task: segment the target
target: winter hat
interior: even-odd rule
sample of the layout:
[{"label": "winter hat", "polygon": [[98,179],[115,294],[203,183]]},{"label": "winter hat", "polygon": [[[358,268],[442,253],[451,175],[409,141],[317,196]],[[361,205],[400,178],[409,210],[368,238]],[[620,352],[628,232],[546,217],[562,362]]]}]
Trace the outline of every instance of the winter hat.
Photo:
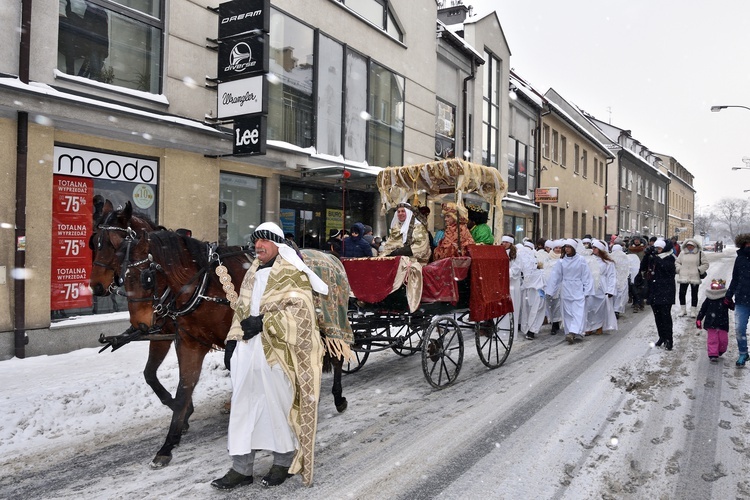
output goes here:
[{"label": "winter hat", "polygon": [[718,299],[723,298],[726,294],[726,284],[725,280],[721,279],[713,279],[710,284],[706,290],[706,297],[710,299]]},{"label": "winter hat", "polygon": [[553,246],[554,242],[551,240],[546,240],[544,244],[544,247],[547,248],[553,248]]},{"label": "winter hat", "polygon": [[523,246],[525,246],[533,250],[535,249],[533,242],[527,240],[523,242]]},{"label": "winter hat", "polygon": [[514,243],[514,238],[510,236],[502,236],[501,241],[502,242],[506,242],[512,244]]},{"label": "winter hat", "polygon": [[570,246],[575,249],[577,249],[578,245],[578,243],[576,240],[572,239],[567,239],[563,240],[563,246]]},{"label": "winter hat", "polygon": [[660,248],[664,249],[666,245],[666,243],[663,239],[659,238],[654,242],[654,246]]},{"label": "winter hat", "polygon": [[597,239],[592,240],[592,245],[596,248],[603,252],[607,252],[607,248],[605,244],[601,241]]},{"label": "winter hat", "polygon": [[614,244],[612,248],[612,252],[621,251],[623,251],[622,246],[619,244]]},{"label": "winter hat", "polygon": [[583,243],[592,243],[592,240],[589,238],[585,237],[580,241]]},{"label": "winter hat", "polygon": [[561,247],[565,244],[565,240],[563,239],[557,239],[559,240],[554,240],[552,243],[552,249]]}]

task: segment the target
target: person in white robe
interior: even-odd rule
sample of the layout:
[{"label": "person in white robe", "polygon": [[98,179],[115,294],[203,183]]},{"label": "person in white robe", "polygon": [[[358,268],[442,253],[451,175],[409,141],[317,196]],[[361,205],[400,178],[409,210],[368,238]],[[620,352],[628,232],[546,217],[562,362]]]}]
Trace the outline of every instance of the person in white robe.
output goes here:
[{"label": "person in white robe", "polygon": [[614,309],[614,296],[616,292],[616,270],[614,262],[610,257],[605,243],[597,239],[592,239],[592,255],[589,260],[589,266],[592,274],[593,286],[592,293],[586,297],[586,308],[587,314],[585,331],[589,334],[601,335],[605,331],[617,330],[617,321]]},{"label": "person in white robe", "polygon": [[564,247],[565,255],[553,269],[549,280],[545,286],[545,294],[552,295],[560,294],[566,340],[571,343],[583,340],[586,317],[585,308],[585,297],[591,294],[593,290],[592,276],[588,265],[584,258],[576,254],[577,241],[570,239],[566,239]]},{"label": "person in white robe", "polygon": [[[559,290],[556,295],[545,294],[545,311],[547,322],[551,324],[551,328],[550,335],[556,335],[559,331],[563,317]],[[553,240],[550,245],[551,250],[548,259],[544,265],[544,273],[545,285],[550,279],[551,273],[554,267],[559,264],[563,251],[563,247],[565,240]]]},{"label": "person in white robe", "polygon": [[630,265],[628,258],[620,244],[614,244],[610,256],[615,263],[616,277],[616,291],[614,299],[614,308],[617,316],[624,313],[627,306],[628,300]]},{"label": "person in white robe", "polygon": [[533,243],[526,241],[520,251],[523,277],[522,287],[521,324],[521,331],[525,333],[525,339],[532,340],[538,334],[544,321],[545,315],[544,284],[544,273],[541,265],[537,258]]},{"label": "person in white robe", "polygon": [[[514,237],[510,235],[504,235],[501,239],[501,244],[505,249],[509,259],[509,289],[511,300],[513,304],[514,338],[518,338],[520,334],[521,314],[521,292],[522,270],[522,264],[517,255],[517,248],[513,245],[514,241]],[[510,321],[510,315],[503,321]],[[501,322],[501,327],[509,327]]]},{"label": "person in white robe", "polygon": [[227,490],[253,483],[253,464],[256,450],[270,450],[273,454],[273,466],[260,482],[265,488],[283,483],[292,474],[301,474],[304,485],[312,485],[315,437],[321,374],[324,349],[317,326],[312,291],[327,295],[329,287],[307,266],[287,243],[279,226],[268,222],[258,226],[252,234],[256,257],[245,275],[239,294],[230,299],[234,314],[226,342],[227,350],[234,341],[234,350],[231,356],[232,399],[228,433],[228,450],[232,460],[232,467],[227,474],[211,483],[216,489]]}]

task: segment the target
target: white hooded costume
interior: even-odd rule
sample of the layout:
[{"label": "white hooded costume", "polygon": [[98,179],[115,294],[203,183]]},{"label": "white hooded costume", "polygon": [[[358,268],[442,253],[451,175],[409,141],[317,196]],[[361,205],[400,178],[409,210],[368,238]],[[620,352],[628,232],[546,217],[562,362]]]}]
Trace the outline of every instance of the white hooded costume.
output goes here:
[{"label": "white hooded costume", "polygon": [[[593,290],[593,282],[590,270],[586,260],[581,256],[577,254],[571,256],[564,256],[552,270],[550,274],[550,278],[545,287],[545,293],[554,297],[559,291],[563,315],[564,328],[566,333],[582,336],[584,332],[586,315],[585,308],[585,297],[591,294]],[[568,239],[564,244],[576,248],[577,244],[576,240]]]}]

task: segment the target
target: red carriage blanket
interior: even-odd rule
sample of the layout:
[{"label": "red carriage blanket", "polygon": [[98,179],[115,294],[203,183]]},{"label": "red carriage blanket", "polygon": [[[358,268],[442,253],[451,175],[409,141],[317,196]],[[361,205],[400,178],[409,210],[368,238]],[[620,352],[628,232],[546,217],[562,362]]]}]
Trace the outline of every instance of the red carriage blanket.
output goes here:
[{"label": "red carriage blanket", "polygon": [[466,257],[456,257],[441,259],[426,265],[422,268],[423,280],[423,286],[421,302],[425,303],[442,302],[448,302],[455,303],[459,300],[457,281],[465,279],[468,275],[472,258]]},{"label": "red carriage blanket", "polygon": [[476,322],[496,318],[514,310],[509,291],[509,262],[506,252],[503,247],[495,245],[469,245],[468,249],[471,260],[471,280],[470,311],[469,320]]},{"label": "red carriage blanket", "polygon": [[406,283],[406,293],[410,312],[414,312],[419,307],[419,300],[422,294],[422,265],[411,259],[398,256],[392,257],[356,258],[342,260],[352,293],[357,299],[367,303],[378,303],[382,301],[390,294]]}]

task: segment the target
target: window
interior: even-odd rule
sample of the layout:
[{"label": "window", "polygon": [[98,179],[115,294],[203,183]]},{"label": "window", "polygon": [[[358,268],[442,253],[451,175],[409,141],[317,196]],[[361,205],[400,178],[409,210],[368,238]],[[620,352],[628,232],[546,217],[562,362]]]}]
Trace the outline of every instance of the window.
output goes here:
[{"label": "window", "polygon": [[367,83],[368,75],[366,59],[361,55],[351,50],[347,50],[346,59],[346,92],[344,98],[344,124],[345,138],[344,157],[350,160],[363,162],[366,158],[367,123],[362,117],[362,112],[367,109]]},{"label": "window", "polygon": [[550,127],[547,125],[543,125],[543,133],[542,138],[543,142],[542,147],[543,151],[543,157],[550,159]]},{"label": "window", "polygon": [[567,140],[565,136],[561,134],[560,139],[560,165],[564,167],[566,166],[567,152]]},{"label": "window", "polygon": [[373,24],[379,27],[399,41],[403,41],[403,34],[401,29],[395,20],[395,17],[391,11],[388,0],[338,0],[343,4]]},{"label": "window", "polygon": [[344,54],[342,45],[321,34],[319,41],[318,65],[317,70],[318,93],[317,100],[317,135],[316,142],[318,152],[335,156],[342,155],[341,139],[342,134],[343,91],[344,76]]},{"label": "window", "polygon": [[558,153],[559,153],[558,146],[558,131],[552,130],[551,153],[552,161],[558,164],[559,160]]},{"label": "window", "polygon": [[588,162],[587,164],[588,155],[587,150],[583,150],[582,163],[583,172],[582,174],[584,178],[587,178],[588,174]]},{"label": "window", "polygon": [[[534,180],[529,173],[529,166],[526,161],[529,156],[529,147],[516,139],[510,138],[508,144],[508,192],[514,192],[520,195],[526,195],[530,189],[533,189]],[[532,187],[528,187],[530,182]]]},{"label": "window", "polygon": [[574,144],[574,174],[579,174],[580,170],[580,148],[578,144]]},{"label": "window", "polygon": [[637,180],[637,194],[640,195],[643,193],[643,179],[639,176]]},{"label": "window", "polygon": [[[219,224],[220,230],[220,242],[224,237],[226,242],[220,244],[229,245],[248,245],[249,237],[255,227],[264,221],[262,207],[263,179],[223,172],[220,175],[220,201],[227,210],[220,218]],[[221,233],[222,223],[226,229],[225,235]]]},{"label": "window", "polygon": [[623,169],[622,167],[621,172],[620,187],[623,188],[627,188],[627,171],[624,167]]},{"label": "window", "polygon": [[566,236],[566,209],[560,208],[559,211],[559,224],[560,222],[559,237],[561,238],[565,238]]},{"label": "window", "polygon": [[599,160],[598,158],[594,158],[594,184],[599,184]]},{"label": "window", "polygon": [[157,94],[161,92],[162,40],[164,29],[162,0],[121,0],[117,3],[110,0],[87,1],[83,0],[59,0],[58,70],[64,73],[135,90]]},{"label": "window", "polygon": [[604,161],[599,161],[600,173],[599,179],[601,184],[599,185],[604,186],[605,182],[605,173],[606,175],[605,169],[606,165]]},{"label": "window", "polygon": [[435,157],[439,159],[444,158],[451,158],[455,157],[455,106],[449,104],[438,99],[437,104],[435,134],[436,132],[435,145]]},{"label": "window", "polygon": [[404,106],[405,102],[404,95],[405,80],[402,76],[395,74],[374,62],[370,62],[369,75],[370,102],[369,111],[370,115],[368,137],[368,153],[367,160],[370,165],[385,166],[399,165],[403,164]]},{"label": "window", "polygon": [[573,218],[572,223],[573,237],[580,237],[580,234],[578,230],[579,216],[579,215],[578,211],[573,211],[572,216]]},{"label": "window", "polygon": [[484,69],[483,91],[482,146],[482,164],[488,166],[498,167],[499,145],[500,109],[500,95],[499,91],[501,78],[501,61],[485,50],[484,55],[485,62]]},{"label": "window", "polygon": [[632,192],[633,188],[633,173],[632,171],[628,171],[627,189]]},{"label": "window", "polygon": [[286,142],[299,147],[308,147],[313,145],[313,127],[315,106],[313,101],[314,49],[313,30],[299,22],[272,9],[270,23],[270,53],[269,62],[270,72],[278,77],[278,83],[268,85],[268,139]]},{"label": "window", "polygon": [[107,313],[127,310],[127,300],[115,294],[107,297],[93,297],[89,291],[89,281],[92,271],[92,248],[88,245],[94,222],[99,221],[106,200],[111,201],[114,207],[123,206],[129,201],[134,209],[155,222],[157,213],[159,163],[157,159],[96,150],[87,150],[55,145],[53,150],[52,203],[52,232],[50,291],[52,319],[61,319],[68,316]]},{"label": "window", "polygon": [[581,235],[585,235],[588,234],[587,231],[587,225],[586,214],[585,212],[581,214]]}]

